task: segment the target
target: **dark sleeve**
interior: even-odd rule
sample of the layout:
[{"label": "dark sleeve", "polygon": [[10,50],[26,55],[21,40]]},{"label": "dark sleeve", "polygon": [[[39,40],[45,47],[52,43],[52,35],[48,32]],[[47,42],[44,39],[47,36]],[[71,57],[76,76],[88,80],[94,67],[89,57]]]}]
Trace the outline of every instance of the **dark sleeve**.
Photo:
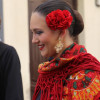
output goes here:
[{"label": "dark sleeve", "polygon": [[41,96],[41,91],[40,91],[36,99],[36,100],[40,100]]},{"label": "dark sleeve", "polygon": [[20,63],[16,50],[12,47],[8,46],[3,55],[2,62],[4,65],[2,66],[3,76],[3,90],[4,100],[23,100],[23,94],[22,81],[20,69]]}]

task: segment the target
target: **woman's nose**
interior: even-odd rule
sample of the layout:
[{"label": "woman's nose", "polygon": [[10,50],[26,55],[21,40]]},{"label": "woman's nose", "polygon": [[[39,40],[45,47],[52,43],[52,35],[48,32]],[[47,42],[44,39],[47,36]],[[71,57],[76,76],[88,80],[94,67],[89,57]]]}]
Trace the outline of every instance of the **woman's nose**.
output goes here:
[{"label": "woman's nose", "polygon": [[39,40],[37,36],[35,34],[32,39],[32,43],[36,44],[37,42],[38,44]]}]

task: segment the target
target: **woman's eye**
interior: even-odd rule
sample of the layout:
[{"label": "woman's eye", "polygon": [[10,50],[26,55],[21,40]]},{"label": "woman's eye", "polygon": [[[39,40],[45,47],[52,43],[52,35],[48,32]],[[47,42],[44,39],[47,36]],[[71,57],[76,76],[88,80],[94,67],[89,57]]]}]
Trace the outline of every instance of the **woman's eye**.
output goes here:
[{"label": "woman's eye", "polygon": [[43,33],[43,31],[37,31],[36,34],[40,34],[39,35]]}]

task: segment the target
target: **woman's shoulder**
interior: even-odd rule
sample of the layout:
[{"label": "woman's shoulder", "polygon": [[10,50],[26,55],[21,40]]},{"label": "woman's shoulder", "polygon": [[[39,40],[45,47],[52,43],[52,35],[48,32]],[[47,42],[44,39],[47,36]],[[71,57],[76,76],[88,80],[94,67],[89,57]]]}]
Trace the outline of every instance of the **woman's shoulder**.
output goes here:
[{"label": "woman's shoulder", "polygon": [[[78,71],[80,70],[84,70],[89,69],[94,70],[100,72],[100,64],[99,60],[97,60],[94,56],[89,53],[79,53],[81,54],[77,55],[74,57],[73,58],[71,62],[72,65],[76,67],[75,68],[78,68]],[[77,69],[76,69],[76,70],[77,70]]]}]

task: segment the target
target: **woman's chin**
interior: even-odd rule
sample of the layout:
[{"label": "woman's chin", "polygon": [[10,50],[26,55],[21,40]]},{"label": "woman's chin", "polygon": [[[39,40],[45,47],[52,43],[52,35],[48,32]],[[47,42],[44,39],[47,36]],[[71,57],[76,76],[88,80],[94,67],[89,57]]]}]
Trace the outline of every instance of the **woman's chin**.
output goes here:
[{"label": "woman's chin", "polygon": [[46,54],[42,54],[41,52],[41,56],[46,58],[53,57],[54,57],[54,55]]},{"label": "woman's chin", "polygon": [[41,51],[41,56],[44,57],[48,58],[49,56],[50,58],[50,55],[46,53],[42,53]]},{"label": "woman's chin", "polygon": [[43,57],[47,57],[47,54],[41,52],[41,56]]},{"label": "woman's chin", "polygon": [[41,51],[41,56],[44,57],[54,57],[56,55],[56,51],[51,50],[53,51],[49,52],[51,51],[47,52],[49,51]]}]

